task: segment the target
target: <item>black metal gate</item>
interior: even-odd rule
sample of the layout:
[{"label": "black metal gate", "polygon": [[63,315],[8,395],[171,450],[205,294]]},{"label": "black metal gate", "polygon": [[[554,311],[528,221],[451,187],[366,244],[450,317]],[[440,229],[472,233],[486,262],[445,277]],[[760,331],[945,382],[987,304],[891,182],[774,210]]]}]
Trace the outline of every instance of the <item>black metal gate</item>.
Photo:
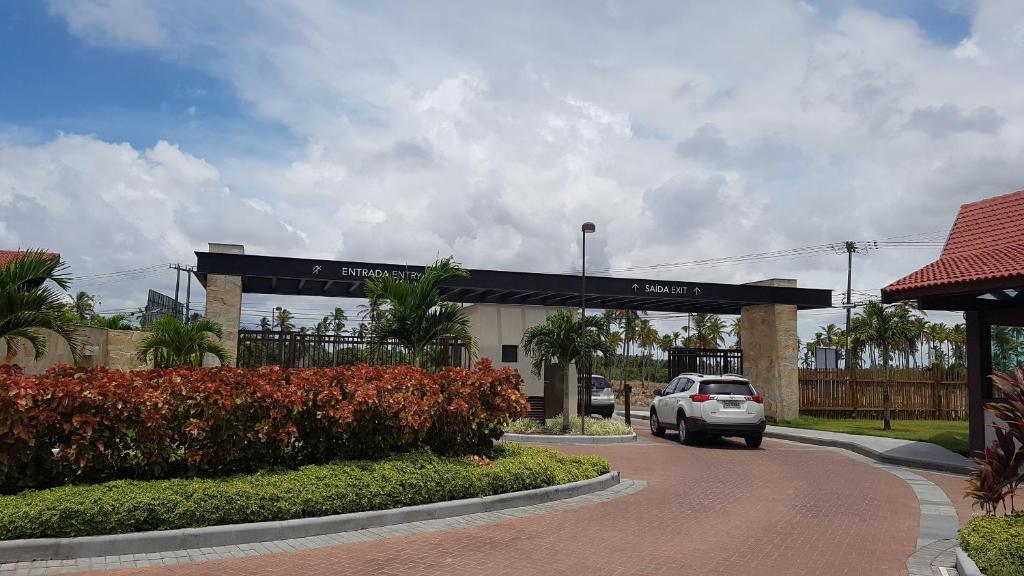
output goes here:
[{"label": "black metal gate", "polygon": [[591,398],[593,367],[592,358],[586,358],[576,363],[577,375],[577,415],[584,416],[589,416],[591,413]]},{"label": "black metal gate", "polygon": [[[408,364],[412,362],[411,356],[404,346],[395,341],[375,342],[361,336],[253,330],[240,330],[239,334],[237,366],[242,367],[253,367],[276,365],[284,367],[325,367],[363,363],[382,365]],[[452,366],[468,367],[469,359],[464,344],[456,339],[447,339],[428,346],[423,361],[424,367],[433,368]]]},{"label": "black metal gate", "polygon": [[742,350],[734,349],[677,348],[668,349],[668,376],[667,381],[684,372],[704,374],[743,374],[743,359]]}]

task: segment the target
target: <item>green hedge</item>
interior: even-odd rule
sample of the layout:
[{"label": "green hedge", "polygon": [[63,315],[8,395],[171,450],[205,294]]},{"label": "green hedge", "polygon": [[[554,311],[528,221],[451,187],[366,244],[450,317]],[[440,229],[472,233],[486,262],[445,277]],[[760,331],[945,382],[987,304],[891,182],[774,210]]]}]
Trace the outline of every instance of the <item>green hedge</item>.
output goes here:
[{"label": "green hedge", "polygon": [[250,474],[224,478],[139,481],[121,480],[100,484],[67,486],[0,497],[0,536],[1,540],[49,537],[70,537],[290,519],[383,509],[497,494],[561,484],[596,477],[609,471],[608,461],[596,456],[568,456],[548,449],[511,445],[495,447],[490,464],[475,462],[469,457],[440,457],[425,450],[376,461],[342,461],[330,464],[306,466],[294,471]]},{"label": "green hedge", "polygon": [[1024,573],[1024,513],[1018,513],[1000,517],[986,516],[973,518],[959,531],[959,544],[977,564],[980,570],[988,576],[1018,576]]}]

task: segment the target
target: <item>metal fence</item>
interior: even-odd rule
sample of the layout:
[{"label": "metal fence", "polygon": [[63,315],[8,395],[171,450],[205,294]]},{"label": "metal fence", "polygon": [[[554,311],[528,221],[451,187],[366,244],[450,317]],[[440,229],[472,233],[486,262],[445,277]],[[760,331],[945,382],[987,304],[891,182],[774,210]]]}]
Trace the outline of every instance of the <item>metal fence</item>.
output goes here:
[{"label": "metal fence", "polygon": [[743,359],[742,350],[734,349],[677,348],[668,349],[668,369],[667,382],[679,374],[687,372],[706,374],[723,374],[728,373],[743,374]]},{"label": "metal fence", "polygon": [[590,414],[591,408],[591,394],[592,386],[593,364],[592,359],[582,360],[576,364],[577,370],[577,415],[584,416]]},{"label": "metal fence", "polygon": [[[285,367],[325,367],[363,363],[381,365],[412,364],[411,354],[397,341],[374,342],[361,336],[253,330],[241,330],[239,334],[238,367],[255,367],[273,365]],[[429,368],[456,366],[469,367],[469,358],[464,344],[454,339],[440,341],[427,347],[422,366]]]}]

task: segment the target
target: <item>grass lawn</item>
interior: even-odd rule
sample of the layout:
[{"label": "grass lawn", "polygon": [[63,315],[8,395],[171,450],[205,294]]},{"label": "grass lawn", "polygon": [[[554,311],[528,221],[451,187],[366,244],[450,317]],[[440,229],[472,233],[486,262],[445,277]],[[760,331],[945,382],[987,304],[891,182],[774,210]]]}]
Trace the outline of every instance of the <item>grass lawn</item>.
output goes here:
[{"label": "grass lawn", "polygon": [[908,440],[931,442],[963,455],[968,455],[968,423],[964,421],[911,420],[892,420],[893,429],[888,431],[883,430],[881,420],[844,419],[831,419],[808,416],[801,416],[794,420],[778,422],[779,426],[894,438]]},{"label": "grass lawn", "polygon": [[[543,423],[527,418],[514,421],[505,427],[505,432],[520,434],[533,434],[558,435],[562,434],[562,416],[557,416],[548,419]],[[622,420],[612,419],[602,419],[587,417],[585,432],[587,436],[597,436],[628,435],[633,433],[633,429]],[[570,418],[570,429],[569,434],[580,434],[581,422],[579,416],[573,414]]]}]

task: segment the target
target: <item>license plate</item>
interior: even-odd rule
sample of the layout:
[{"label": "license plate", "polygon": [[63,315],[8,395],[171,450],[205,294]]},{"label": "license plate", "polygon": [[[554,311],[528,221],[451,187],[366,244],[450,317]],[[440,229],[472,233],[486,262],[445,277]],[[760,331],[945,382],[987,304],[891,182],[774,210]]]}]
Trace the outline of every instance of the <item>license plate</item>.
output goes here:
[{"label": "license plate", "polygon": [[741,401],[737,400],[724,400],[721,401],[723,408],[730,409],[737,409],[741,408]]}]

